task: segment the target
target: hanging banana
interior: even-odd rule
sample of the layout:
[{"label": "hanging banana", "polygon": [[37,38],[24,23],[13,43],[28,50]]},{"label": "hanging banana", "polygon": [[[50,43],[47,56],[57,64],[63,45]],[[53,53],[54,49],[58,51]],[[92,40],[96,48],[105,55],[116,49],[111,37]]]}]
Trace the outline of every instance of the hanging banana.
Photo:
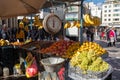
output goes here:
[{"label": "hanging banana", "polygon": [[25,15],[22,20],[23,22],[28,23],[29,21],[26,17]]},{"label": "hanging banana", "polygon": [[87,20],[87,15],[89,14],[85,14],[83,18],[84,18],[85,23],[89,23]]},{"label": "hanging banana", "polygon": [[76,25],[74,25],[78,28],[80,28],[81,24],[80,25],[80,21],[76,21]]},{"label": "hanging banana", "polygon": [[74,27],[77,23],[77,21],[73,21],[71,24],[71,27]]},{"label": "hanging banana", "polygon": [[38,23],[38,29],[42,29],[43,27],[43,25],[41,21]]},{"label": "hanging banana", "polygon": [[71,23],[67,21],[64,26],[64,29],[69,28],[71,27]]},{"label": "hanging banana", "polygon": [[34,27],[35,25],[38,29],[42,29],[43,27],[42,23],[39,19],[39,15],[36,15],[34,18]]},{"label": "hanging banana", "polygon": [[89,24],[93,25],[94,23],[93,19],[88,13],[86,17],[86,18]]}]

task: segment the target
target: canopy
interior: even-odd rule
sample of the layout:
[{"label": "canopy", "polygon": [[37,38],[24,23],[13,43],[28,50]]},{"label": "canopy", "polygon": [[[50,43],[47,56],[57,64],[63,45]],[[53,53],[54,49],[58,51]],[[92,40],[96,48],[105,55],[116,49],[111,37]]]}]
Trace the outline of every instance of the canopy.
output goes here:
[{"label": "canopy", "polygon": [[17,16],[30,14],[39,12],[39,9],[43,7],[43,4],[47,1],[45,0],[0,0],[0,17],[3,18]]},{"label": "canopy", "polygon": [[82,1],[84,0],[0,0],[0,18],[7,18],[17,16],[21,16],[30,14],[34,13],[38,13],[39,11],[39,9],[49,7],[53,6],[51,4],[52,1],[54,5],[54,6],[62,4],[67,2],[71,2]]}]

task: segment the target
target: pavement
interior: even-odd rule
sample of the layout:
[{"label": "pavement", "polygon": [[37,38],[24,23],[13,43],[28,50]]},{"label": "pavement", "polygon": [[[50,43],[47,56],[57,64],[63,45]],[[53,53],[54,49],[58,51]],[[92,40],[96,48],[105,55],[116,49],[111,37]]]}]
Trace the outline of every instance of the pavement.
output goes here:
[{"label": "pavement", "polygon": [[95,42],[96,42],[102,46],[102,47],[108,51],[108,57],[105,58],[105,61],[109,63],[113,68],[112,76],[112,80],[120,80],[120,42],[116,42],[116,46],[114,47],[107,47],[107,41],[105,40],[95,40]]}]

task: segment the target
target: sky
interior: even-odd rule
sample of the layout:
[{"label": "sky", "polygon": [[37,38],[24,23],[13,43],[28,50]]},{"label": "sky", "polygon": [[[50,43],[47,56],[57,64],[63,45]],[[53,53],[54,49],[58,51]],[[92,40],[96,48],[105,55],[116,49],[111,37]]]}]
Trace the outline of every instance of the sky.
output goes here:
[{"label": "sky", "polygon": [[95,3],[95,4],[99,6],[100,5],[106,0],[85,0],[83,1],[91,2],[91,1]]}]

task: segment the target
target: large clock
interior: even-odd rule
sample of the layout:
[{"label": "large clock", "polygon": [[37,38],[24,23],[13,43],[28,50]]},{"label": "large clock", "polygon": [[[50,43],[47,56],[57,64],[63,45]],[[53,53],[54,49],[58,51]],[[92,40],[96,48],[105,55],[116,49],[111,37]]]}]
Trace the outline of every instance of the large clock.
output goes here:
[{"label": "large clock", "polygon": [[53,13],[52,13],[48,15],[44,18],[43,22],[43,26],[46,32],[50,33],[51,34],[55,34],[60,31],[61,27],[62,27],[62,23],[59,17]]}]

